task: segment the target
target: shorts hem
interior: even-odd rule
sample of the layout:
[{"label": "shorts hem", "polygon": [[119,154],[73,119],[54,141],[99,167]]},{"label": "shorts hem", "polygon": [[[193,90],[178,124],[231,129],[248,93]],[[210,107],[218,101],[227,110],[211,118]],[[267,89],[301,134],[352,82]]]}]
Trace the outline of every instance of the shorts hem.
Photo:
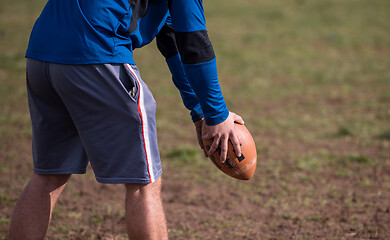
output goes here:
[{"label": "shorts hem", "polygon": [[82,170],[77,169],[65,170],[58,169],[52,170],[45,170],[34,168],[34,173],[43,175],[47,175],[68,174],[84,174],[86,173],[86,169]]},{"label": "shorts hem", "polygon": [[[150,179],[148,178],[112,178],[96,177],[97,182],[107,184],[118,184],[133,183],[137,183],[146,184],[151,183]],[[162,173],[162,170],[161,170],[155,175],[155,179],[154,182],[159,178]]]}]

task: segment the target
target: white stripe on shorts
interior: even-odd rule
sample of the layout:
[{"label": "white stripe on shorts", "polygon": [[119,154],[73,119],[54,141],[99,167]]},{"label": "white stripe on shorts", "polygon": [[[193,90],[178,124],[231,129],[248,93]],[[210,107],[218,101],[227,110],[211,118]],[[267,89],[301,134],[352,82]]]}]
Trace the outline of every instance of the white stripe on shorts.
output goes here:
[{"label": "white stripe on shorts", "polygon": [[138,109],[141,117],[142,129],[144,143],[145,151],[147,162],[148,171],[150,179],[150,182],[154,182],[156,180],[153,171],[153,161],[151,160],[152,156],[150,148],[149,134],[148,131],[148,119],[144,103],[144,92],[143,87],[140,81],[137,76],[137,75],[129,64],[124,65],[128,68],[135,78],[137,82],[139,88]]}]

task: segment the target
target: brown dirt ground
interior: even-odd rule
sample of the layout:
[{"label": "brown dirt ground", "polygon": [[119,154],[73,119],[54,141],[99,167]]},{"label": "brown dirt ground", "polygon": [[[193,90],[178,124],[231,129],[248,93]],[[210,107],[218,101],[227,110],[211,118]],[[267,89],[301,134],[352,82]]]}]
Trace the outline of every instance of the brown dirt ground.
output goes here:
[{"label": "brown dirt ground", "polygon": [[[193,169],[171,164],[168,159],[164,159],[163,196],[169,231],[171,239],[387,239],[390,235],[390,195],[389,184],[390,167],[388,159],[383,159],[383,153],[389,150],[388,142],[380,142],[367,146],[362,146],[356,141],[345,139],[320,140],[308,143],[300,142],[295,139],[280,139],[270,134],[261,135],[263,142],[255,132],[255,139],[260,146],[259,161],[255,176],[249,182],[237,181],[219,173],[210,163],[210,167]],[[99,184],[95,182],[90,169],[87,175],[73,177],[59,201],[47,239],[124,239],[124,213],[122,207],[124,189],[120,186]],[[332,156],[343,156],[360,148],[360,153],[378,159],[382,159],[383,163],[370,166],[358,163],[349,163],[348,168],[353,174],[342,174],[335,172],[339,166],[321,164],[321,169],[315,169],[313,174],[304,167],[300,168],[295,156],[309,153],[309,148],[312,153],[328,150],[332,152]],[[10,210],[27,180],[26,176],[32,167],[16,160],[0,177],[1,181],[11,181],[7,188],[2,190],[1,209],[2,220],[0,227],[1,232],[5,233],[8,226],[6,218],[10,216]],[[29,158],[30,150],[21,143],[22,157]],[[5,198],[7,192],[10,199]]]}]

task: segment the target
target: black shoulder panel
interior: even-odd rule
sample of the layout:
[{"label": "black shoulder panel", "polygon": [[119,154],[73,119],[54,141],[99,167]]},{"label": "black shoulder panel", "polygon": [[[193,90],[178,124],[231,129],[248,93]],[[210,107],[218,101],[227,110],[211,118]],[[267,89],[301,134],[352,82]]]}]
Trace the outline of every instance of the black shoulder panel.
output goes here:
[{"label": "black shoulder panel", "polygon": [[165,24],[156,37],[156,41],[158,49],[159,49],[163,56],[167,59],[174,56],[178,54],[178,51],[176,43],[175,34],[171,26]]},{"label": "black shoulder panel", "polygon": [[132,33],[133,32],[137,29],[137,22],[140,18],[144,17],[147,11],[148,5],[150,1],[151,0],[128,0],[129,3],[132,10],[132,16],[130,24],[130,28],[129,28],[128,32]]},{"label": "black shoulder panel", "polygon": [[210,41],[206,30],[200,30],[202,31],[188,32],[175,32],[176,41],[183,63],[188,64],[193,64],[198,63],[207,62],[215,58],[215,54],[212,45]]}]

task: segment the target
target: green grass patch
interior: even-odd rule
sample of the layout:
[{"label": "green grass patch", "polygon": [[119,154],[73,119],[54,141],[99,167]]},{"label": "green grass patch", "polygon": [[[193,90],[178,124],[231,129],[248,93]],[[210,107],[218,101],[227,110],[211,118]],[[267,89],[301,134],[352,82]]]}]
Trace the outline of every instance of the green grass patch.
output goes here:
[{"label": "green grass patch", "polygon": [[71,218],[76,219],[81,217],[82,215],[82,213],[78,212],[69,212],[67,215],[68,218]]},{"label": "green grass patch", "polygon": [[0,203],[1,201],[2,205],[11,206],[14,204],[14,197],[6,194],[0,193]]},{"label": "green grass patch", "polygon": [[390,129],[388,129],[384,131],[378,135],[378,138],[384,140],[390,140]]},{"label": "green grass patch", "polygon": [[352,131],[349,127],[345,126],[340,126],[335,134],[336,137],[341,137],[352,136],[354,135]]},{"label": "green grass patch", "polygon": [[65,236],[69,236],[70,232],[69,231],[69,225],[67,224],[63,225],[56,225],[51,227],[50,230],[52,232],[56,234],[60,234]]},{"label": "green grass patch", "polygon": [[172,162],[176,165],[180,165],[187,164],[191,162],[195,162],[199,161],[197,160],[199,156],[199,149],[193,147],[193,146],[186,145],[184,146],[180,146],[176,148],[170,150],[166,152],[164,156],[168,159],[168,161]]},{"label": "green grass patch", "polygon": [[306,171],[313,172],[317,172],[319,168],[321,165],[321,161],[318,157],[312,156],[308,156],[298,160],[297,164],[298,168],[299,168]]},{"label": "green grass patch", "polygon": [[93,224],[99,224],[103,223],[103,217],[101,216],[94,216],[96,217],[92,218],[92,220],[91,220]]},{"label": "green grass patch", "polygon": [[323,217],[317,216],[312,216],[308,218],[309,221],[318,222],[325,222],[326,221]]},{"label": "green grass patch", "polygon": [[4,224],[9,225],[11,221],[10,218],[1,218],[0,220],[0,224]]},{"label": "green grass patch", "polygon": [[355,163],[364,164],[373,163],[373,160],[370,158],[366,156],[362,155],[348,155],[350,156],[345,156],[340,158],[339,160],[342,162],[351,163]]}]

